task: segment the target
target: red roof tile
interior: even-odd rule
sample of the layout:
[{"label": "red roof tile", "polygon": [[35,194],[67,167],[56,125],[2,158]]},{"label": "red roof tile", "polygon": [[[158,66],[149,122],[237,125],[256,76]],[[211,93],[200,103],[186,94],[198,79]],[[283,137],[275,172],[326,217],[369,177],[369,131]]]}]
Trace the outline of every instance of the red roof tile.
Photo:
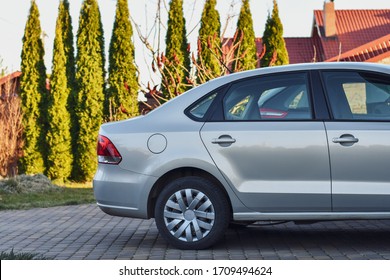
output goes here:
[{"label": "red roof tile", "polygon": [[313,62],[319,61],[319,51],[317,47],[313,38],[284,38],[289,57],[289,63],[292,64],[300,63]]},{"label": "red roof tile", "polygon": [[365,45],[369,42],[373,42],[380,38],[384,37],[390,34],[390,9],[386,9],[384,10],[335,10],[336,18],[336,37],[330,38],[325,38],[324,33],[323,10],[314,10],[315,25],[320,37],[324,52],[324,61],[329,59],[358,48],[363,45]]},{"label": "red roof tile", "polygon": [[[289,63],[292,64],[310,62],[317,62],[322,60],[320,55],[321,51],[315,38],[286,37],[285,40],[286,46],[289,56]],[[225,55],[231,56],[234,55],[229,52],[232,44],[232,38],[224,38],[222,50]],[[257,53],[258,57],[261,55],[263,49],[262,38],[256,38]]]},{"label": "red roof tile", "polygon": [[374,61],[372,62],[378,61],[385,57],[390,57],[390,34],[373,41],[363,45],[337,56],[331,58],[326,61]]},{"label": "red roof tile", "polygon": [[[313,29],[311,37],[305,38],[285,38],[286,46],[289,56],[290,64],[307,62],[330,61],[366,61],[377,62],[390,57],[390,9],[382,10],[335,10],[336,35],[331,37],[326,37],[324,30],[323,10],[315,10]],[[231,49],[232,39],[228,38],[224,40],[223,52],[229,56],[233,56]],[[261,38],[256,38],[257,52],[259,56],[263,48]]]},{"label": "red roof tile", "polygon": [[[314,38],[284,38],[285,40],[287,51],[288,51],[290,64],[320,61],[318,46],[317,48]],[[228,56],[234,55],[229,52],[232,46],[232,38],[224,38],[222,45],[223,45],[222,49],[224,54]],[[263,48],[262,38],[256,38],[256,42],[257,52],[258,57],[261,55]]]}]

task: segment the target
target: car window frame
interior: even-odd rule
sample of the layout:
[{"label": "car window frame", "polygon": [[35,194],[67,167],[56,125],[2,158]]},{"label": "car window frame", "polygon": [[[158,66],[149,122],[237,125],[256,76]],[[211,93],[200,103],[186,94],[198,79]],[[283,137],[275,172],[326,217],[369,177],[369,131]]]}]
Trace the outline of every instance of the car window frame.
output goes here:
[{"label": "car window frame", "polygon": [[[216,106],[215,105],[221,98],[221,94],[224,94],[229,86],[229,84],[226,84],[221,86],[202,96],[202,97],[198,99],[185,109],[184,112],[185,115],[192,120],[199,122],[204,122],[208,120],[213,114],[214,111]],[[202,118],[197,117],[191,113],[191,110],[196,107],[197,104],[208,98],[216,93],[216,96],[210,105],[206,112]]]},{"label": "car window frame", "polygon": [[326,84],[324,73],[338,73],[336,72],[343,73],[349,72],[352,73],[356,73],[363,76],[367,76],[380,77],[384,77],[380,80],[386,80],[390,79],[390,75],[379,72],[367,70],[359,69],[325,69],[321,70],[318,70],[320,77],[327,105],[330,118],[329,121],[336,122],[382,122],[387,123],[385,122],[390,122],[390,120],[372,119],[343,119],[335,118],[331,104],[328,90]]},{"label": "car window frame", "polygon": [[[240,79],[230,82],[228,87],[225,89],[224,93],[220,93],[219,101],[213,104],[216,107],[213,114],[210,119],[206,120],[209,122],[233,122],[237,123],[242,122],[274,122],[272,121],[281,122],[305,122],[318,121],[317,116],[315,110],[315,104],[317,103],[312,100],[314,99],[313,92],[313,88],[311,80],[312,72],[311,70],[299,70],[297,71],[291,71],[263,74],[258,75],[244,78]],[[308,99],[308,103],[310,106],[311,119],[270,119],[248,120],[226,120],[224,114],[223,101],[226,95],[234,84],[262,77],[268,77],[286,75],[291,75],[295,74],[306,74],[306,78]],[[323,94],[322,90],[321,88],[319,94]],[[327,114],[325,118],[329,118],[329,115]],[[324,103],[322,102],[316,102],[319,103]]]},{"label": "car window frame", "polygon": [[316,121],[327,121],[331,119],[331,112],[325,92],[325,88],[322,79],[320,71],[316,70],[311,70],[310,73],[310,79],[311,91],[312,95],[313,109]]}]

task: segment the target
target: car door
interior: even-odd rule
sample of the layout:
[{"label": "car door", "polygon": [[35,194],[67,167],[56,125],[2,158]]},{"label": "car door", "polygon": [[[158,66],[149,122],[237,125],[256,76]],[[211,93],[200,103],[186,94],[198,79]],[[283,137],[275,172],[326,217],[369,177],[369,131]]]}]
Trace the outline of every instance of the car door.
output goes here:
[{"label": "car door", "polygon": [[309,91],[308,73],[297,73],[277,74],[257,77],[236,82],[230,86],[217,110],[221,111],[222,119],[206,122],[201,131],[201,137],[214,162],[245,205],[255,211],[270,212],[331,211],[331,206],[329,157],[325,130],[323,122],[313,120]]},{"label": "car door", "polygon": [[331,165],[333,211],[367,212],[378,211],[390,211],[390,96],[390,76],[385,75],[353,71],[327,71],[322,74],[326,88],[334,120],[325,123],[328,137]]}]

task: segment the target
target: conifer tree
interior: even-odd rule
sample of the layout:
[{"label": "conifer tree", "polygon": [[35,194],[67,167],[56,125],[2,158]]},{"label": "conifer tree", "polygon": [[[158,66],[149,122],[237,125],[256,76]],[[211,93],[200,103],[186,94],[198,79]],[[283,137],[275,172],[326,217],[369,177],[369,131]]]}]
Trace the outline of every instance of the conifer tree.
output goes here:
[{"label": "conifer tree", "polygon": [[46,130],[45,105],[47,96],[46,83],[46,69],[44,63],[44,49],[41,37],[42,33],[39,16],[39,11],[35,1],[32,0],[30,9],[24,33],[21,57],[21,69],[22,73],[20,91],[22,103],[24,138],[23,155],[21,159],[21,171],[27,174],[43,173],[45,170],[45,144],[44,137]]},{"label": "conifer tree", "polygon": [[134,46],[132,40],[133,32],[130,19],[128,4],[128,0],[118,0],[116,10],[116,14],[109,50],[109,76],[108,80],[109,86],[109,102],[105,104],[107,114],[107,108],[114,119],[123,119],[139,115],[137,98],[139,88],[137,78],[137,71],[134,60]]},{"label": "conifer tree", "polygon": [[278,6],[276,0],[272,3],[274,4],[272,14],[272,16],[268,15],[263,36],[263,43],[266,47],[266,51],[261,61],[261,67],[264,67],[276,65],[283,65],[289,63],[289,59],[288,54],[283,36],[283,26],[279,17]]},{"label": "conifer tree", "polygon": [[233,44],[239,43],[240,39],[241,42],[235,53],[235,57],[236,59],[233,63],[233,71],[239,71],[252,69],[256,68],[257,64],[257,50],[255,40],[255,35],[253,27],[253,21],[250,9],[249,0],[243,0],[238,21],[237,26],[235,37]]},{"label": "conifer tree", "polygon": [[72,151],[70,129],[70,115],[67,109],[67,104],[70,92],[67,76],[67,58],[65,52],[65,45],[63,39],[63,21],[62,14],[65,2],[61,1],[59,7],[59,12],[56,25],[53,54],[50,94],[48,100],[48,130],[46,138],[48,148],[47,159],[48,164],[47,169],[47,173],[48,177],[59,181],[63,181],[71,175],[73,156]]},{"label": "conifer tree", "polygon": [[164,98],[170,98],[182,93],[188,89],[187,80],[190,75],[190,69],[191,65],[186,34],[186,29],[183,11],[183,0],[171,0],[170,4],[168,20],[168,26],[166,38],[166,50],[165,55],[167,62],[164,66],[163,73],[163,80],[162,87]]},{"label": "conifer tree", "polygon": [[[70,14],[69,0],[61,0],[60,3],[58,18],[61,22],[62,28],[62,39],[64,47],[64,51],[66,63],[66,72],[67,86],[69,89],[69,96],[67,104],[68,110],[70,114],[71,122],[71,135],[77,135],[77,117],[75,112],[76,104],[76,97],[77,88],[76,90],[75,67],[75,58],[73,29],[72,24],[72,20]],[[76,150],[76,137],[72,137],[72,153],[75,154]]]},{"label": "conifer tree", "polygon": [[66,60],[66,70],[67,82],[72,91],[75,91],[76,84],[75,77],[75,67],[74,44],[73,33],[72,20],[70,14],[69,0],[61,0],[60,2],[58,18],[61,22],[62,27],[61,34],[62,39],[64,47],[64,51]]},{"label": "conifer tree", "polygon": [[77,69],[76,73],[77,87],[76,113],[78,122],[77,148],[75,161],[74,178],[80,181],[87,181],[91,180],[95,171],[97,166],[96,155],[96,144],[99,128],[103,121],[103,105],[105,97],[104,88],[105,88],[104,53],[104,42],[100,11],[98,5],[97,0],[84,0],[81,8],[79,22],[79,28],[77,34],[77,52],[76,63]]},{"label": "conifer tree", "polygon": [[[207,82],[212,76],[217,77],[221,75],[220,61],[218,59],[221,54],[221,48],[220,29],[221,27],[219,14],[215,7],[216,5],[216,0],[206,0],[202,14],[201,19],[201,25],[199,30],[199,34],[198,55],[197,63],[202,68],[202,72],[205,74],[201,76],[198,70],[197,77],[198,83]],[[212,75],[208,75],[208,71],[212,73]]]}]

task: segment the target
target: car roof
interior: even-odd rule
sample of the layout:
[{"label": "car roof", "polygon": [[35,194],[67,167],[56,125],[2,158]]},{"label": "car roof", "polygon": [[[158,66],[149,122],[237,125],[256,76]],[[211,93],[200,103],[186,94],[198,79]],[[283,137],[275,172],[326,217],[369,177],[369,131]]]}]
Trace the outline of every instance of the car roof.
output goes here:
[{"label": "car roof", "polygon": [[167,112],[180,110],[182,111],[195,101],[214,90],[215,90],[224,85],[237,80],[263,75],[278,73],[297,71],[324,70],[355,70],[370,71],[390,74],[390,65],[362,62],[322,62],[318,63],[310,63],[296,64],[259,68],[252,70],[244,71],[227,75],[211,80],[188,91],[164,104],[150,113],[148,114],[164,114]]},{"label": "car roof", "polygon": [[278,66],[259,68],[252,70],[231,74],[231,76],[248,76],[264,74],[285,72],[294,71],[322,70],[327,70],[331,69],[340,70],[363,70],[380,72],[383,71],[390,73],[390,65],[380,64],[376,63],[358,62],[322,62],[318,63],[310,63],[294,64]]}]

